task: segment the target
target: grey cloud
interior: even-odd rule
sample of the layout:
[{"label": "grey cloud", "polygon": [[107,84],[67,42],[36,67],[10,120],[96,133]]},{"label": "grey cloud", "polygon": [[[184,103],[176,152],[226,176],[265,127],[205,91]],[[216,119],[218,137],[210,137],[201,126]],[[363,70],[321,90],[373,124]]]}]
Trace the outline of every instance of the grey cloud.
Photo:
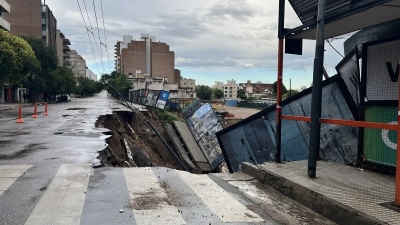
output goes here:
[{"label": "grey cloud", "polygon": [[211,21],[215,20],[213,21],[215,22],[223,20],[230,19],[236,20],[242,22],[247,22],[249,18],[256,16],[259,13],[257,9],[246,1],[242,0],[224,0],[226,1],[221,1],[214,5],[213,6],[205,16],[206,17]]}]

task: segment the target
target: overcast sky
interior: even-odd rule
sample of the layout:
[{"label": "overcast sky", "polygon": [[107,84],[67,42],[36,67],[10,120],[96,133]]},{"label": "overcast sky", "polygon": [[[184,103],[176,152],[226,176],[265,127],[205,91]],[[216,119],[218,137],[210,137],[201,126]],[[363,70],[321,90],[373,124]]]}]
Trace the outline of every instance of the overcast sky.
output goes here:
[{"label": "overcast sky", "polygon": [[[117,41],[122,40],[122,35],[132,35],[136,40],[140,38],[141,33],[148,33],[159,41],[167,43],[175,54],[175,67],[180,70],[183,77],[196,79],[197,84],[213,85],[217,81],[225,82],[229,79],[233,79],[240,83],[248,80],[272,83],[276,81],[277,71],[277,42],[278,0],[149,0],[145,1],[125,0],[101,0],[82,0],[75,1],[55,0],[46,0],[49,6],[57,20],[57,26],[71,42],[71,48],[77,50],[86,60],[88,67],[97,74],[108,73],[114,70],[114,46]],[[284,60],[284,84],[288,89],[290,78],[293,89],[297,89],[301,86],[310,86],[312,79],[312,71],[315,46],[315,41],[304,41],[303,56],[285,55]],[[335,66],[342,58],[326,43],[325,66],[330,76],[335,74]],[[289,28],[299,26],[300,22],[288,2],[287,4],[285,27]],[[92,29],[96,40],[93,39],[93,34],[89,33],[93,46],[94,54],[89,40],[87,31],[78,6],[78,1],[82,10],[88,29]],[[342,53],[342,40],[335,40],[332,44]],[[103,56],[101,61],[101,52]]]}]

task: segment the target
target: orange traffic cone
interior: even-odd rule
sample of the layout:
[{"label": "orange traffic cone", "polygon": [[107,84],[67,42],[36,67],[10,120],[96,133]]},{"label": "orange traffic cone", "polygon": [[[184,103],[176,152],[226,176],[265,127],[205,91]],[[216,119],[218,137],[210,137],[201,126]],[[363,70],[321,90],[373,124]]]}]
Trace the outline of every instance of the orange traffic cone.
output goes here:
[{"label": "orange traffic cone", "polygon": [[20,103],[18,113],[18,120],[17,118],[16,123],[24,123],[23,119],[22,118],[22,107]]},{"label": "orange traffic cone", "polygon": [[32,118],[38,118],[37,113],[37,106],[35,102],[34,108],[34,112],[32,116]]},{"label": "orange traffic cone", "polygon": [[48,116],[48,104],[46,101],[45,106],[44,116]]}]

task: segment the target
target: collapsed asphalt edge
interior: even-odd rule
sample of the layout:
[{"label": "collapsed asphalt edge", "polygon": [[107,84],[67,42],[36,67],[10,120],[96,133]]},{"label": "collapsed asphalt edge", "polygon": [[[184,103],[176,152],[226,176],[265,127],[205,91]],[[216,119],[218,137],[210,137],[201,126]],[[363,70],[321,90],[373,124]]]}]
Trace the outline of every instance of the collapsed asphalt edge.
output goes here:
[{"label": "collapsed asphalt edge", "polygon": [[262,183],[274,189],[320,214],[333,221],[339,224],[350,225],[362,225],[385,224],[386,223],[376,218],[370,216],[360,211],[339,202],[333,199],[311,190],[303,186],[270,171],[266,171],[255,165],[246,162],[241,164],[241,171],[249,175],[254,177]]}]

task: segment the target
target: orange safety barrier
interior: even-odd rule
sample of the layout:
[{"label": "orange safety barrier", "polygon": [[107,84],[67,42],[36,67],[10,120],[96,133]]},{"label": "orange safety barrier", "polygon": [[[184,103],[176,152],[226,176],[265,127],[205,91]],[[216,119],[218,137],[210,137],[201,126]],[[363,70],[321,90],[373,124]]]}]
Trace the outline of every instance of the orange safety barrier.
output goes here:
[{"label": "orange safety barrier", "polygon": [[17,118],[16,123],[24,123],[23,119],[22,118],[22,107],[20,103],[18,113],[18,120]]},{"label": "orange safety barrier", "polygon": [[46,101],[45,106],[44,116],[48,116],[48,104]]},{"label": "orange safety barrier", "polygon": [[32,116],[32,118],[38,118],[37,113],[37,105],[35,102],[34,107],[34,112]]}]

